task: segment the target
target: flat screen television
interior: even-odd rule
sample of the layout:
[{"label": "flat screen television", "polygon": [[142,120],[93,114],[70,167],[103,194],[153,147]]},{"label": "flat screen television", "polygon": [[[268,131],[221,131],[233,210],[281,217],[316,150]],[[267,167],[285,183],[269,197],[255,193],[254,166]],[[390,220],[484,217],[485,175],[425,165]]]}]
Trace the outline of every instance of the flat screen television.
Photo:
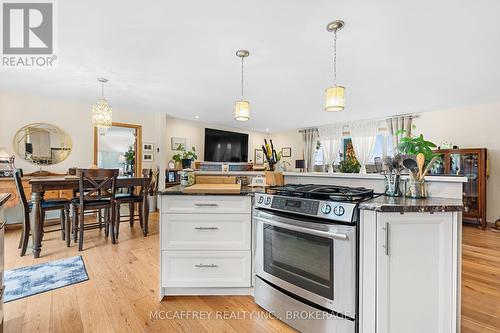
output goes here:
[{"label": "flat screen television", "polygon": [[205,131],[205,138],[204,161],[213,162],[248,162],[248,134],[225,131],[206,128]]}]

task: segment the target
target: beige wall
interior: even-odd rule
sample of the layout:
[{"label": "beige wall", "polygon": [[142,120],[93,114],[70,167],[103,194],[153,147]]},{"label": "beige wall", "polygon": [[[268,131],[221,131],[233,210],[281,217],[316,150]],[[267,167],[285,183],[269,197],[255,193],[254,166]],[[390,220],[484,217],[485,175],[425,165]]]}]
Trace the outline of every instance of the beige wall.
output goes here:
[{"label": "beige wall", "polygon": [[[72,136],[73,147],[72,152],[66,160],[58,164],[50,166],[43,166],[43,170],[59,173],[64,173],[71,167],[86,167],[93,164],[93,130],[91,122],[91,105],[82,103],[59,100],[26,95],[22,95],[0,92],[0,117],[1,121],[0,140],[0,147],[4,147],[9,154],[14,154],[12,140],[17,130],[30,123],[41,122],[56,125]],[[158,130],[157,119],[161,119],[158,114],[150,113],[129,112],[124,110],[113,109],[113,120],[118,122],[142,125],[143,142],[153,142],[157,147],[158,139]],[[39,167],[27,162],[16,156],[16,166],[21,168],[27,173],[37,171]],[[143,167],[148,168],[157,163],[143,163]]]},{"label": "beige wall", "polygon": [[175,118],[167,117],[166,124],[166,155],[168,160],[172,159],[172,156],[178,152],[171,149],[171,137],[186,138],[187,148],[195,147],[199,162],[203,160],[204,152],[204,132],[205,128],[210,128],[249,134],[249,144],[248,159],[253,161],[254,157],[254,149],[259,148],[263,144],[263,140],[267,137],[266,133],[245,130],[220,126],[196,121],[192,121]]},{"label": "beige wall", "polygon": [[274,146],[280,149],[284,147],[291,147],[291,157],[287,158],[283,158],[283,160],[289,162],[290,166],[288,170],[292,171],[295,170],[295,160],[303,158],[303,152],[301,135],[298,131],[298,129],[293,129],[293,130],[271,133],[270,137],[273,141]]},{"label": "beige wall", "polygon": [[499,134],[500,124],[500,104],[495,104],[422,113],[414,120],[417,135],[421,133],[428,139],[439,145],[444,142],[449,142],[462,148],[487,148],[489,157],[490,176],[487,182],[487,222],[495,222],[500,216],[500,138]]}]

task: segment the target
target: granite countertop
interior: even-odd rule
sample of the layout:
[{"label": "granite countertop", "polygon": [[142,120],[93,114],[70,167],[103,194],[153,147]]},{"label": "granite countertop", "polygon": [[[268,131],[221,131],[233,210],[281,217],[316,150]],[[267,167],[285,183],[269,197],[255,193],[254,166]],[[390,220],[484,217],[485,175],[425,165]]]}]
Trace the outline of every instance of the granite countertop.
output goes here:
[{"label": "granite countertop", "polygon": [[403,197],[395,197],[381,196],[359,204],[359,208],[365,210],[371,210],[381,212],[397,212],[401,213],[408,212],[440,212],[463,211],[463,203],[461,199],[438,198],[438,197],[433,198],[431,197],[423,199],[414,199]]},{"label": "granite countertop", "polygon": [[10,193],[0,193],[0,207],[6,202],[7,202],[11,195]]},{"label": "granite countertop", "polygon": [[[177,185],[158,191],[159,196],[160,195],[206,195],[204,194],[198,194],[184,193],[183,190],[185,186],[180,185]],[[255,193],[265,193],[265,188],[261,187],[251,187],[244,185],[242,185],[241,190],[239,194],[208,194],[211,195],[251,195]]]}]

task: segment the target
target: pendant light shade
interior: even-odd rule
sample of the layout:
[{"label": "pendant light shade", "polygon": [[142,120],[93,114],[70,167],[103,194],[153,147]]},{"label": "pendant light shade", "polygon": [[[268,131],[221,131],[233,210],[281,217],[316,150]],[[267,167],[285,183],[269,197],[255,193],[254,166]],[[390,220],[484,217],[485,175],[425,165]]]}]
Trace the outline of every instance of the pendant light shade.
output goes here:
[{"label": "pendant light shade", "polygon": [[97,128],[100,135],[105,135],[108,128],[112,127],[112,107],[108,103],[106,98],[104,98],[104,85],[108,80],[103,78],[99,78],[98,81],[101,82],[101,97],[92,107],[92,122],[93,126]]},{"label": "pendant light shade", "polygon": [[342,86],[334,86],[327,88],[325,91],[325,110],[329,112],[333,112],[340,111],[344,110],[344,100],[345,88]]},{"label": "pendant light shade", "polygon": [[241,58],[241,99],[234,103],[234,112],[233,116],[236,121],[248,121],[250,118],[250,103],[244,99],[244,58],[249,57],[249,51],[245,50],[238,50],[235,55]]},{"label": "pendant light shade", "polygon": [[333,85],[325,90],[325,103],[324,107],[325,111],[332,112],[336,112],[344,110],[345,106],[345,86],[337,85],[336,81],[337,71],[337,32],[344,27],[344,21],[337,20],[332,22],[327,25],[327,31],[334,34],[334,58],[333,60],[334,66]]},{"label": "pendant light shade", "polygon": [[234,119],[238,121],[248,121],[250,118],[250,103],[244,100],[240,100],[235,102],[234,107]]}]

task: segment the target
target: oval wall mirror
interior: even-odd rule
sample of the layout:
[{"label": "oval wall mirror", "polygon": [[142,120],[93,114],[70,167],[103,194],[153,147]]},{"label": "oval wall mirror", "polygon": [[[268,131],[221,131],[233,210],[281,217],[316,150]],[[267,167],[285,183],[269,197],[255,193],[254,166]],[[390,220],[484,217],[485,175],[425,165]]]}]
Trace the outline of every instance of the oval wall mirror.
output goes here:
[{"label": "oval wall mirror", "polygon": [[53,125],[44,123],[33,123],[25,126],[18,130],[14,137],[13,144],[15,152],[20,158],[37,165],[50,165],[59,163],[65,160],[70,154],[72,147],[72,141],[70,136],[61,129]]}]

